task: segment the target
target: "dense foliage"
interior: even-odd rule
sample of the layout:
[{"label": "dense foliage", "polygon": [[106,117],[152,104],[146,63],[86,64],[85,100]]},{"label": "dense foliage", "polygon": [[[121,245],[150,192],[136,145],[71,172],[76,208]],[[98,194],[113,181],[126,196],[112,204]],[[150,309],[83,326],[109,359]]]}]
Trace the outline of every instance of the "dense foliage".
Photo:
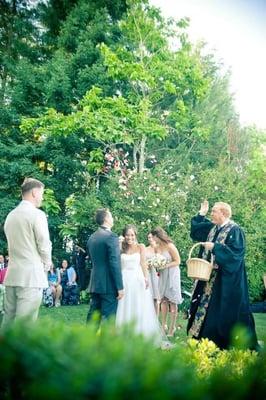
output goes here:
[{"label": "dense foliage", "polygon": [[2,399],[84,399],[89,398],[100,399],[104,398],[113,399],[135,398],[139,396],[151,399],[200,399],[204,398],[213,399],[224,397],[231,399],[261,399],[266,391],[266,370],[265,353],[258,355],[249,351],[237,349],[233,351],[219,351],[214,344],[206,340],[201,343],[190,342],[188,346],[178,346],[169,351],[157,349],[142,338],[133,336],[131,327],[119,333],[110,325],[106,324],[96,336],[94,324],[84,327],[78,325],[70,327],[47,319],[35,325],[17,325],[1,334],[0,394]]},{"label": "dense foliage", "polygon": [[126,222],[134,222],[138,227],[140,240],[145,242],[148,230],[155,225],[161,225],[169,232],[181,253],[183,266],[192,243],[189,238],[190,217],[197,212],[200,203],[205,197],[211,201],[224,200],[232,205],[235,220],[244,228],[247,238],[247,266],[252,300],[262,299],[263,293],[264,252],[263,248],[264,228],[263,197],[265,193],[265,146],[262,133],[253,128],[241,129],[229,89],[229,75],[222,73],[213,55],[207,53],[201,44],[192,45],[186,33],[188,20],[173,21],[164,19],[159,10],[149,6],[148,0],[89,1],[84,0],[12,1],[1,1],[0,28],[0,161],[0,250],[6,252],[6,247],[3,226],[6,215],[19,201],[19,187],[26,176],[34,176],[45,182],[47,188],[44,209],[48,215],[55,260],[60,259],[74,240],[84,247],[88,235],[95,227],[92,214],[101,205],[110,207],[115,217],[115,230],[119,233]]}]

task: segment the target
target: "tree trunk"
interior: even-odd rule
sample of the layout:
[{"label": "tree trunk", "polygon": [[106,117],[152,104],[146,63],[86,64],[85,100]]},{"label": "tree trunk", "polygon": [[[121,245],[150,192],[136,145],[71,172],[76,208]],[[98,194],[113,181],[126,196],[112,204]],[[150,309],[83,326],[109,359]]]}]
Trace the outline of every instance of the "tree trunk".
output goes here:
[{"label": "tree trunk", "polygon": [[144,171],[145,163],[145,152],[146,138],[147,140],[146,136],[142,136],[141,143],[140,141],[139,154],[139,172],[141,175]]},{"label": "tree trunk", "polygon": [[[13,29],[14,19],[17,15],[17,0],[12,0],[10,7],[8,4],[8,9],[5,14],[4,12],[2,17],[4,26],[2,34],[2,38],[3,42],[2,46],[5,48],[5,53],[7,60],[8,58],[8,63],[12,62],[12,43],[14,43],[14,38]],[[3,71],[2,73],[1,80],[0,99],[1,107],[4,107],[5,104],[6,90],[9,77],[10,79],[8,67],[5,62],[2,67]]]},{"label": "tree trunk", "polygon": [[138,162],[137,157],[138,149],[137,144],[134,144],[133,151],[133,162],[134,168],[137,172],[138,170]]},{"label": "tree trunk", "polygon": [[1,78],[1,82],[0,99],[0,104],[1,108],[4,107],[4,103],[6,90],[7,78],[7,74],[5,70],[3,73],[3,77]]}]

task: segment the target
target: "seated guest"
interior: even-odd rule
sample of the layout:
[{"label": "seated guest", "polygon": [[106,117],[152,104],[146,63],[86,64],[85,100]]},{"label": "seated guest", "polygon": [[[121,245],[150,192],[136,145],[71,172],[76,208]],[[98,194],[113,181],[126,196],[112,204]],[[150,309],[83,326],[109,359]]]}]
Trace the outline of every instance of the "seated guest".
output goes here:
[{"label": "seated guest", "polygon": [[59,271],[60,277],[60,281],[62,288],[62,305],[77,305],[79,302],[79,294],[78,287],[76,282],[77,276],[75,270],[72,266],[68,267],[68,262],[67,260],[63,260]]},{"label": "seated guest", "polygon": [[57,307],[61,306],[60,301],[62,293],[62,287],[60,283],[60,279],[61,280],[59,271],[55,269],[53,264],[52,264],[49,271],[48,272],[48,281],[49,287],[46,289],[44,289],[43,300],[44,305],[48,307],[52,307],[53,306]]},{"label": "seated guest", "polygon": [[0,255],[0,270],[4,269],[6,267],[5,260],[4,256],[1,254]]},{"label": "seated guest", "polygon": [[5,262],[4,256],[1,253],[0,255],[0,314],[3,314],[4,312],[4,301],[5,287],[3,284],[3,283],[7,269]]}]

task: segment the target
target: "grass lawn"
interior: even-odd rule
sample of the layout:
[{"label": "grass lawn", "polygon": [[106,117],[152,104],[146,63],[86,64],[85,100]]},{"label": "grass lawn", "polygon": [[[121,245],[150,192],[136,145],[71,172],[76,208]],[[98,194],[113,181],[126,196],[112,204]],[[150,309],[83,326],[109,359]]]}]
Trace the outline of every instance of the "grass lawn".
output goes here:
[{"label": "grass lawn", "polygon": [[[63,306],[56,308],[49,308],[41,307],[40,312],[40,319],[47,318],[47,317],[53,319],[57,321],[63,321],[67,324],[71,324],[76,323],[80,324],[85,325],[88,308],[88,304],[82,304],[77,306]],[[265,339],[266,333],[266,313],[257,313],[253,314],[255,319],[257,336],[258,336],[258,340],[263,340],[263,336]],[[181,329],[177,330],[177,333],[175,339],[182,341],[186,340],[186,329],[187,321],[182,318],[182,314],[181,312],[177,323],[181,325]]]}]

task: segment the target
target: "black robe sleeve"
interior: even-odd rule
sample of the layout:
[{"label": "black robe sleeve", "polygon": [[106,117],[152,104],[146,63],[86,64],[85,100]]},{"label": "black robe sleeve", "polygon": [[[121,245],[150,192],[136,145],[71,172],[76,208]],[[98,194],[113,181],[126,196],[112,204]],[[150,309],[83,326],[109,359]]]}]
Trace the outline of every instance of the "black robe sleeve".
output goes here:
[{"label": "black robe sleeve", "polygon": [[245,253],[245,239],[244,234],[240,227],[234,226],[229,233],[224,245],[216,242],[212,251],[215,256],[215,260],[218,266],[220,266],[223,272],[229,273],[233,273],[238,271],[243,261]]},{"label": "black robe sleeve", "polygon": [[191,231],[190,235],[193,240],[196,241],[201,242],[205,242],[207,238],[210,231],[214,224],[205,217],[198,214],[199,215],[194,216],[191,221]]}]

